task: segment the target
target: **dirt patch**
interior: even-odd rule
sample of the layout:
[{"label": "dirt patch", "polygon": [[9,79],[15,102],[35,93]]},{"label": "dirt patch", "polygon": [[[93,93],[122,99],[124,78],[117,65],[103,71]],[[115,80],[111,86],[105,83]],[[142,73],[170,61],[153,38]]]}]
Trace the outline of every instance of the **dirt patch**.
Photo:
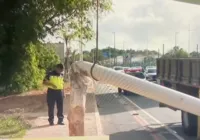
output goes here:
[{"label": "dirt patch", "polygon": [[0,114],[5,113],[10,110],[18,109],[19,108],[24,110],[24,114],[26,112],[34,112],[41,111],[45,110],[45,105],[46,101],[45,96],[47,94],[43,93],[34,92],[38,94],[23,95],[13,96],[12,96],[4,98],[3,97],[0,101]]},{"label": "dirt patch", "polygon": [[[6,97],[0,97],[0,113],[1,117],[3,115],[11,114],[17,110],[23,110],[23,113],[24,117],[31,119],[32,119],[38,116],[41,116],[41,114],[47,114],[46,95],[46,93],[47,89],[45,88],[42,90],[33,90],[20,95],[14,95]],[[65,100],[68,100],[69,92],[70,90],[69,85],[68,83],[66,87],[65,85],[65,90],[66,96]]]},{"label": "dirt patch", "polygon": [[[39,90],[33,90],[21,95],[10,96],[6,97],[0,98],[0,117],[3,116],[22,116],[24,121],[31,125],[31,127],[29,131],[28,130],[26,135],[31,137],[35,136],[35,132],[37,131],[39,133],[41,129],[41,126],[48,134],[50,130],[48,123],[47,109],[46,96],[46,89],[38,91]],[[70,98],[69,94],[71,89],[67,85],[65,89],[66,96],[64,100],[64,112],[66,125],[68,123],[67,118],[68,113],[69,109],[69,102]],[[93,100],[91,97],[92,94],[88,94],[87,97],[86,113],[91,113],[95,111],[94,109]],[[55,121],[57,121],[56,114],[56,106],[55,109]],[[68,125],[64,126],[67,127],[67,126]],[[45,127],[45,128],[42,127],[46,126]],[[33,131],[33,136],[32,134]]]}]

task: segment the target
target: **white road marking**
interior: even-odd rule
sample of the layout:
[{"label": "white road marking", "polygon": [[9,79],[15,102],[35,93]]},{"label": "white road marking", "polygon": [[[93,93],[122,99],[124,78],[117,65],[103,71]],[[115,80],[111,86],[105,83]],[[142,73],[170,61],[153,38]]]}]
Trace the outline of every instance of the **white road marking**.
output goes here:
[{"label": "white road marking", "polygon": [[[153,120],[161,126],[165,128],[168,132],[175,136],[178,140],[184,140],[184,138],[183,138],[177,134],[177,132],[171,129],[164,124],[162,123],[154,117],[140,107],[131,100],[125,96],[123,94],[122,97],[132,104],[134,106],[140,110]],[[117,95],[113,95],[116,97],[117,97]]]},{"label": "white road marking", "polygon": [[[173,130],[164,124],[162,123],[158,120],[143,109],[136,104],[131,100],[125,96],[123,95],[120,96],[122,97],[129,102],[134,106],[140,110],[149,117],[157,123],[159,124],[157,125],[161,125],[160,126],[165,128],[165,129],[179,140],[184,140],[184,138],[177,134],[177,132]],[[117,87],[109,86],[112,88],[114,89],[112,90],[117,90],[115,88]],[[119,96],[115,94],[114,95],[115,98],[119,98]]]},{"label": "white road marking", "polygon": [[104,135],[103,130],[101,123],[100,116],[97,105],[96,99],[94,96],[95,100],[94,98],[95,104],[95,117],[96,121],[97,133],[98,136],[103,136]]}]

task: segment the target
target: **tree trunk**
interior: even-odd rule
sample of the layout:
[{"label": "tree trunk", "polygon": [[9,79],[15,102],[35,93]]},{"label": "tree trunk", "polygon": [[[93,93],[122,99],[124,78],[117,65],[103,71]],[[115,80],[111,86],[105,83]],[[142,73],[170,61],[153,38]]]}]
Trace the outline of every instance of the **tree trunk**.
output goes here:
[{"label": "tree trunk", "polygon": [[65,38],[66,50],[66,55],[64,64],[65,68],[64,75],[64,79],[65,81],[69,81],[69,75],[68,77],[69,71],[69,65],[70,67],[69,62],[70,49],[68,47],[68,40],[70,39]]},{"label": "tree trunk", "polygon": [[64,66],[65,68],[64,75],[64,79],[65,81],[69,81],[69,75],[68,77],[69,68],[67,67],[69,67],[68,63],[69,59],[67,55],[65,58]]}]

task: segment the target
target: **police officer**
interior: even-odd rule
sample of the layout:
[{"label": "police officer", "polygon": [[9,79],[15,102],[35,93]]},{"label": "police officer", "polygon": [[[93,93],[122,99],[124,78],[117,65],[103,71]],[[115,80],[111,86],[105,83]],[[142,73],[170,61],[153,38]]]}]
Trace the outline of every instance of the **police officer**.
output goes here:
[{"label": "police officer", "polygon": [[60,125],[64,125],[63,121],[64,117],[63,112],[63,106],[64,88],[64,81],[62,71],[63,73],[64,67],[62,64],[57,64],[55,70],[52,71],[47,74],[44,80],[44,84],[48,86],[47,95],[48,113],[49,118],[48,120],[50,125],[54,125],[54,109],[55,103],[57,106],[57,110],[58,124]]}]

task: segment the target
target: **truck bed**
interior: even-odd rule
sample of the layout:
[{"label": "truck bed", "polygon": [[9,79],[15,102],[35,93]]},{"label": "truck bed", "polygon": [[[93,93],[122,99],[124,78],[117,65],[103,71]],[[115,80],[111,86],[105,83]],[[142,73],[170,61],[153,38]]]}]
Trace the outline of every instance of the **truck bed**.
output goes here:
[{"label": "truck bed", "polygon": [[[168,59],[160,58],[162,59],[157,59],[157,68],[158,84],[160,84],[166,87],[171,88],[194,97],[199,98],[200,96],[200,59],[196,58],[197,59],[189,59],[191,58],[183,59]],[[181,111],[182,124],[183,130],[187,135],[192,136],[198,136],[200,139],[200,117],[197,116],[184,111]],[[168,107],[174,110],[178,110],[177,109],[169,106],[162,103],[160,103],[160,107]]]},{"label": "truck bed", "polygon": [[162,59],[157,59],[157,75],[159,80],[163,80],[168,81],[172,83],[178,83],[184,85],[190,86],[198,88],[200,87],[200,59],[196,58],[197,59],[189,59],[191,58],[183,59],[164,59],[160,58]]}]

